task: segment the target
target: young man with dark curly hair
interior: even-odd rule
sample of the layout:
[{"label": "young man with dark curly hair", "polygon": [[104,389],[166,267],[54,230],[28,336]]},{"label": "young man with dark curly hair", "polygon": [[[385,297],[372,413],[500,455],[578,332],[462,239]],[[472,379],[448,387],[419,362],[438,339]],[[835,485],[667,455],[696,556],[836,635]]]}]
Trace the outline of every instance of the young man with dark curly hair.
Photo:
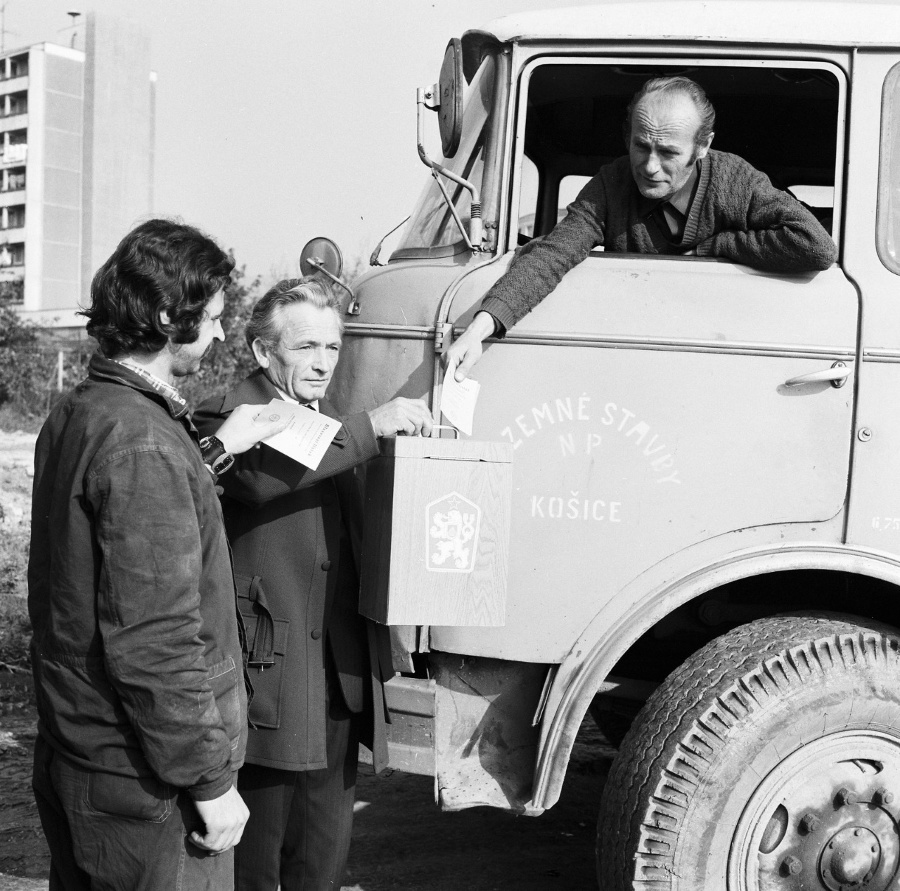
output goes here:
[{"label": "young man with dark curly hair", "polygon": [[201,441],[177,387],[181,378],[196,372],[212,341],[224,339],[220,318],[233,260],[193,226],[153,219],[130,231],[93,279],[87,329],[100,342],[86,378],[53,409],[37,440],[29,570],[29,611],[33,627],[32,656],[39,715],[33,785],[51,856],[51,889],[224,889],[233,886],[233,847],[240,838],[248,812],[233,783],[246,743],[246,699],[233,576],[215,485],[216,474],[228,471],[222,455],[241,453],[282,427],[253,421],[259,408],[242,405],[209,441]]}]

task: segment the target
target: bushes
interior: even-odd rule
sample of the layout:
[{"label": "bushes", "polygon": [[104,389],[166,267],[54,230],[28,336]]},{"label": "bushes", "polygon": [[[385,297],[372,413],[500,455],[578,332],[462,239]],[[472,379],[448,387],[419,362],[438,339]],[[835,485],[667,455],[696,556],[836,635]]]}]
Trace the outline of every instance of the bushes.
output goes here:
[{"label": "bushes", "polygon": [[25,414],[39,413],[46,408],[47,370],[44,351],[39,340],[43,329],[21,320],[16,312],[8,305],[0,304],[0,405],[12,403]]}]

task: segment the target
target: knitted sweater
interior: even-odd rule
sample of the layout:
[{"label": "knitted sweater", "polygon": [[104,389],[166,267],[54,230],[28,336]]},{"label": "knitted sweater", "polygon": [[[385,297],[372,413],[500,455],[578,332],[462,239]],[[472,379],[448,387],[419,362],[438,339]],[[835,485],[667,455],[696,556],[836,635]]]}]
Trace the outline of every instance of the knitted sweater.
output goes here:
[{"label": "knitted sweater", "polygon": [[812,214],[790,195],[774,187],[767,176],[736,155],[711,150],[701,163],[699,181],[688,215],[682,240],[676,245],[659,221],[659,200],[642,197],[632,177],[628,155],[602,167],[567,209],[567,215],[548,235],[533,240],[518,251],[508,270],[487,293],[480,307],[491,314],[506,330],[519,321],[558,285],[564,274],[587,257],[593,247],[604,244],[606,251],[664,254],[683,254],[694,250],[698,256],[721,257],[762,270],[783,273],[804,273],[828,268],[836,259],[836,246]]}]

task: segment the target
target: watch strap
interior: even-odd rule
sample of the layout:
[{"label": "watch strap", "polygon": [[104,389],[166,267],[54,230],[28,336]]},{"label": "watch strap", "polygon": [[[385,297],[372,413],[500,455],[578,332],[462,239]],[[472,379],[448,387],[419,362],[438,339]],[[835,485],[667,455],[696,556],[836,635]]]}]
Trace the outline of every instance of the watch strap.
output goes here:
[{"label": "watch strap", "polygon": [[200,440],[200,448],[204,463],[208,466],[213,473],[217,475],[230,468],[234,461],[234,456],[227,452],[222,442],[215,435],[205,437]]}]

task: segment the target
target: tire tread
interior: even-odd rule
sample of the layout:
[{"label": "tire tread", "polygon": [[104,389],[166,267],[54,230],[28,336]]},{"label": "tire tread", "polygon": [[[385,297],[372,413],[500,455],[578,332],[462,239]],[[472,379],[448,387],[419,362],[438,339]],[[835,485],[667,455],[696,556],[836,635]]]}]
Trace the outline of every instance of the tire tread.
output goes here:
[{"label": "tire tread", "polygon": [[672,852],[688,805],[702,775],[734,727],[785,690],[806,682],[812,677],[898,657],[900,639],[832,617],[781,617],[766,618],[740,627],[709,643],[672,673],[650,699],[624,739],[604,790],[598,827],[598,878],[603,891],[668,891],[672,886]]}]

